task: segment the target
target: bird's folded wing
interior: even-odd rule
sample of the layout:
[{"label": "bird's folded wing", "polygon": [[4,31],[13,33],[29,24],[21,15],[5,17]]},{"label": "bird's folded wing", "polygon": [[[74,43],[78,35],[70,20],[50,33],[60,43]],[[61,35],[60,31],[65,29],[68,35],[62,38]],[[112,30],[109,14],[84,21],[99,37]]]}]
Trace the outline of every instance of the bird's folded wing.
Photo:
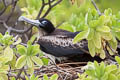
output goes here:
[{"label": "bird's folded wing", "polygon": [[82,40],[81,42],[75,44],[74,45],[72,41],[73,39],[73,38],[66,36],[57,35],[54,35],[50,36],[44,36],[40,39],[39,39],[38,43],[40,44],[41,48],[44,52],[49,53],[56,56],[73,55],[85,53],[83,52],[87,50],[88,52],[87,41],[86,40]]}]

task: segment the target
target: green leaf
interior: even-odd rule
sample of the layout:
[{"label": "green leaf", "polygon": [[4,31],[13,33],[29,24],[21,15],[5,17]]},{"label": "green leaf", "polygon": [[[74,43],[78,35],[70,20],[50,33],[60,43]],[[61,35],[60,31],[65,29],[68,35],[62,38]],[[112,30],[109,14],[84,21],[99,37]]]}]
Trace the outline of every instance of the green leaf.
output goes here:
[{"label": "green leaf", "polygon": [[33,35],[30,39],[31,42],[33,43],[35,41],[36,37],[36,35]]},{"label": "green leaf", "polygon": [[8,57],[2,56],[0,56],[0,66],[2,62],[3,64],[7,63],[9,61]]},{"label": "green leaf", "polygon": [[120,57],[116,56],[115,55],[115,59],[120,66]]},{"label": "green leaf", "polygon": [[87,40],[89,40],[93,39],[94,33],[94,29],[90,28],[90,31],[87,37]]},{"label": "green leaf", "polygon": [[101,77],[101,72],[100,67],[97,61],[94,61],[95,71],[95,77],[96,75],[98,79],[99,78]]},{"label": "green leaf", "polygon": [[108,50],[110,55],[114,55],[115,54],[108,46],[107,49]]},{"label": "green leaf", "polygon": [[19,69],[23,67],[26,63],[26,57],[28,56],[25,55],[20,56],[17,60],[17,63],[16,61],[15,67]]},{"label": "green leaf", "polygon": [[27,54],[28,56],[32,55],[32,53],[34,46],[33,45],[29,45],[27,48]]},{"label": "green leaf", "polygon": [[29,40],[27,43],[27,46],[31,46],[32,44],[33,43]]},{"label": "green leaf", "polygon": [[2,65],[0,68],[0,74],[7,74],[9,69],[9,65]]},{"label": "green leaf", "polygon": [[13,51],[9,46],[5,48],[4,53],[4,55],[6,58],[7,56],[10,62],[13,58]]},{"label": "green leaf", "polygon": [[31,55],[35,56],[36,54],[40,53],[40,45],[36,44],[34,45],[33,46],[33,47]]},{"label": "green leaf", "polygon": [[107,72],[109,74],[110,73],[117,70],[117,66],[115,65],[108,65],[107,67],[106,65],[105,72]]},{"label": "green leaf", "polygon": [[111,41],[110,39],[108,42],[112,48],[112,49],[116,51],[117,47],[117,41],[115,37],[113,37]]},{"label": "green leaf", "polygon": [[47,75],[45,73],[43,76],[43,80],[49,80]]},{"label": "green leaf", "polygon": [[105,72],[105,66],[104,62],[101,62],[100,64],[101,76],[103,76]]},{"label": "green leaf", "polygon": [[19,39],[17,41],[12,44],[15,45],[16,45],[22,42],[21,38],[17,38]]},{"label": "green leaf", "polygon": [[87,23],[92,20],[94,16],[92,14],[92,10],[90,9],[89,8],[88,12],[85,17],[85,22]]},{"label": "green leaf", "polygon": [[33,80],[40,80],[38,77],[40,76],[36,76]]},{"label": "green leaf", "polygon": [[15,77],[12,77],[11,80],[16,80]]},{"label": "green leaf", "polygon": [[51,80],[57,80],[58,79],[58,75],[56,74],[55,74],[51,76],[50,79]]},{"label": "green leaf", "polygon": [[116,32],[115,35],[116,36],[119,41],[120,39],[120,32]]},{"label": "green leaf", "polygon": [[88,30],[83,31],[76,35],[73,41],[74,44],[78,42],[83,39],[87,38],[87,37],[89,33],[90,29],[86,29]]},{"label": "green leaf", "polygon": [[[88,25],[88,13],[86,13],[86,15],[85,15],[85,25]],[[93,18],[91,17],[91,18]],[[92,15],[91,15],[92,16]]]},{"label": "green leaf", "polygon": [[28,67],[27,71],[28,69],[27,73],[31,75],[34,73],[34,68],[35,70],[34,65],[32,62],[32,67]]},{"label": "green leaf", "polygon": [[3,49],[3,46],[0,46],[0,51],[4,50]]},{"label": "green leaf", "polygon": [[105,51],[102,49],[101,48],[100,54],[100,58],[104,59],[106,56],[105,55]]},{"label": "green leaf", "polygon": [[30,77],[30,80],[34,80],[35,79],[35,75],[33,73]]},{"label": "green leaf", "polygon": [[42,60],[38,57],[37,56],[33,56],[31,57],[33,61],[33,63],[34,61],[37,65],[42,66],[43,64]]},{"label": "green leaf", "polygon": [[33,63],[31,59],[32,58],[27,56],[27,57],[26,61],[27,59],[27,64],[29,68],[31,68]]},{"label": "green leaf", "polygon": [[99,22],[98,26],[103,26],[105,23],[105,16],[103,15],[99,17]]},{"label": "green leaf", "polygon": [[96,28],[98,25],[98,20],[93,20],[89,22],[89,26],[92,28]]},{"label": "green leaf", "polygon": [[106,40],[111,40],[112,39],[112,35],[109,31],[109,33],[101,33],[101,37],[105,39]]},{"label": "green leaf", "polygon": [[42,60],[42,62],[45,64],[43,65],[48,65],[49,59],[43,57]]},{"label": "green leaf", "polygon": [[28,80],[30,79],[25,75],[25,79]]},{"label": "green leaf", "polygon": [[14,54],[12,61],[9,62],[11,63],[9,63],[11,67],[11,69],[15,69],[16,60],[16,56]]},{"label": "green leaf", "polygon": [[118,79],[120,79],[120,74],[117,75]]},{"label": "green leaf", "polygon": [[110,32],[110,28],[107,26],[101,26],[100,28],[100,26],[96,28],[96,31],[105,32]]},{"label": "green leaf", "polygon": [[0,74],[0,80],[8,80],[8,76],[5,74]]},{"label": "green leaf", "polygon": [[2,39],[2,44],[6,45],[7,46],[12,44],[14,42],[12,40],[13,36],[8,35],[10,34],[5,34]]},{"label": "green leaf", "polygon": [[101,80],[108,80],[108,75],[109,75],[106,71],[101,78]]},{"label": "green leaf", "polygon": [[25,46],[21,45],[17,45],[16,48],[17,48],[17,52],[22,55],[25,55],[27,52],[27,50]]},{"label": "green leaf", "polygon": [[108,16],[112,15],[112,10],[113,9],[109,8],[105,10],[104,13],[107,17]]},{"label": "green leaf", "polygon": [[110,22],[110,16],[107,16],[103,15],[99,17],[99,22],[98,26],[103,26],[109,22]]},{"label": "green leaf", "polygon": [[116,74],[109,74],[108,80],[118,80],[118,78],[114,75]]},{"label": "green leaf", "polygon": [[93,44],[93,40],[88,40],[88,45],[89,51],[92,57],[96,56],[95,55],[95,45]]},{"label": "green leaf", "polygon": [[95,32],[94,39],[94,44],[96,48],[100,49],[101,47],[101,36],[99,32]]},{"label": "green leaf", "polygon": [[0,32],[0,39],[4,37],[3,36]]}]

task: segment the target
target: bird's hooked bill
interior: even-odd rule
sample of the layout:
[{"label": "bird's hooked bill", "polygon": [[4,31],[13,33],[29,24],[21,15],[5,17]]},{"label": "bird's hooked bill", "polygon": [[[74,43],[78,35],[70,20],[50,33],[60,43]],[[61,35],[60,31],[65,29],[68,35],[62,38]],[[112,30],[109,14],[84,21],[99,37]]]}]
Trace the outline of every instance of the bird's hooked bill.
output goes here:
[{"label": "bird's hooked bill", "polygon": [[24,21],[28,23],[38,27],[39,26],[44,26],[38,21],[40,20],[34,20],[24,17],[25,16],[20,16],[18,19],[18,21]]}]

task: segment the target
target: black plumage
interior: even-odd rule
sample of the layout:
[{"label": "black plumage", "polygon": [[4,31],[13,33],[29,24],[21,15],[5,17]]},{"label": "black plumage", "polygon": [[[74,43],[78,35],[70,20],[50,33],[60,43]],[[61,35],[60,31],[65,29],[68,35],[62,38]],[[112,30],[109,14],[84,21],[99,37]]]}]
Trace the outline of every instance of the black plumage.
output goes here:
[{"label": "black plumage", "polygon": [[87,42],[86,40],[83,40],[75,44],[74,45],[72,41],[74,38],[79,32],[70,32],[65,30],[57,29],[56,29],[50,21],[46,19],[35,20],[31,20],[22,16],[19,19],[19,21],[24,21],[31,24],[37,26],[41,33],[40,34],[41,36],[39,37],[38,44],[40,44],[40,47],[43,52],[50,54],[56,57],[67,57],[71,56],[80,55],[87,52],[85,51],[88,51]]}]

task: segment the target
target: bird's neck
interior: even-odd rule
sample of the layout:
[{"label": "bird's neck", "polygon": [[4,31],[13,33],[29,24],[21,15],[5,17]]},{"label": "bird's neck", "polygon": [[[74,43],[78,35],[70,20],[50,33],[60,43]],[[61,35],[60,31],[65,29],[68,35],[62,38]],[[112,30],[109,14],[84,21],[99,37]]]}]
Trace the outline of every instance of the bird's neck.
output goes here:
[{"label": "bird's neck", "polygon": [[40,29],[39,32],[39,36],[41,37],[46,35],[49,34],[42,29]]}]

